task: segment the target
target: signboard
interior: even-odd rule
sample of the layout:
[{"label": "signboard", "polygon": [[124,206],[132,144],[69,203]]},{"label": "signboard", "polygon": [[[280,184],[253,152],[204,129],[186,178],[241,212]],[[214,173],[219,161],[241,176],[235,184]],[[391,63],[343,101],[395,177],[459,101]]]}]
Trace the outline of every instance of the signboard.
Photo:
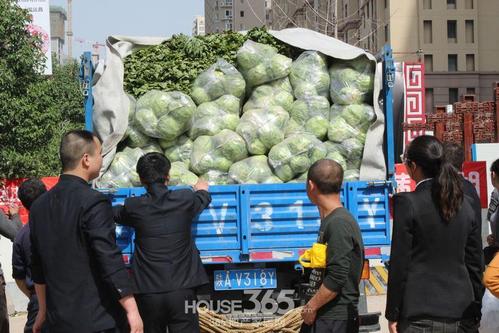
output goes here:
[{"label": "signboard", "polygon": [[[487,176],[486,162],[465,162],[463,166],[463,176],[474,185],[480,198],[482,208],[488,208]],[[416,187],[416,183],[411,179],[404,164],[395,164],[395,179],[397,183],[397,193],[414,191]]]},{"label": "signboard", "polygon": [[[26,223],[28,219],[28,212],[22,205],[18,198],[17,193],[19,187],[25,179],[15,179],[11,180],[7,179],[0,179],[0,209],[5,213],[7,213],[11,205],[16,205],[20,207],[19,214],[23,223]],[[58,181],[58,177],[46,177],[41,179],[48,189],[52,188]]]},{"label": "signboard", "polygon": [[[404,89],[405,108],[404,111],[404,122],[408,124],[422,123],[426,123],[425,114],[425,97],[424,74],[424,64],[420,63],[403,63]],[[412,130],[404,131],[404,149],[416,137],[426,134],[424,129],[419,130]]]},{"label": "signboard", "polygon": [[50,11],[49,0],[18,0],[17,2],[20,8],[27,9],[32,18],[32,22],[28,26],[29,32],[33,35],[39,35],[43,42],[42,50],[46,58],[44,74],[48,75],[52,75],[51,43],[50,22]]}]

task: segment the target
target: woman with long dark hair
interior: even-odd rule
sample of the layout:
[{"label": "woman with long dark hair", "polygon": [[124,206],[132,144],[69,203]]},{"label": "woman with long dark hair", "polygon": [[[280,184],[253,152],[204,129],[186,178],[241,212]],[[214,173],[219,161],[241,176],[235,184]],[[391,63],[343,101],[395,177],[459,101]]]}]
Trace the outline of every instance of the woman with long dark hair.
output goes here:
[{"label": "woman with long dark hair", "polygon": [[474,212],[468,197],[463,194],[462,181],[456,169],[445,159],[443,146],[439,140],[431,136],[420,136],[410,144],[404,157],[404,162],[410,176],[417,184],[414,192],[398,194],[394,196],[394,216],[386,314],[389,324],[390,333],[432,332],[430,333],[477,332],[483,289],[481,281],[483,272],[483,256],[481,246],[481,223]]}]

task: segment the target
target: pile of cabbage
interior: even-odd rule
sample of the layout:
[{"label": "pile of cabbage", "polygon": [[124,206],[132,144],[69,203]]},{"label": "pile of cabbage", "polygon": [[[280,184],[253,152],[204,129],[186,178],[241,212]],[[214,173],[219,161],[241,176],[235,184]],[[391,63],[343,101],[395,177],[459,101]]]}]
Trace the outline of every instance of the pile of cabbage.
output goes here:
[{"label": "pile of cabbage", "polygon": [[100,179],[100,187],[128,187],[141,185],[135,169],[138,158],[149,152],[157,152],[165,155],[172,164],[169,183],[173,185],[192,185],[202,178],[213,184],[239,184],[303,182],[311,165],[318,160],[325,158],[337,161],[345,170],[345,180],[358,180],[367,133],[377,117],[372,106],[373,98],[374,64],[364,56],[348,61],[329,58],[316,51],[304,51],[294,60],[280,54],[271,46],[248,41],[239,49],[234,65],[221,58],[193,81],[190,96],[180,92],[151,90],[137,99],[130,97],[129,126],[112,164]]}]

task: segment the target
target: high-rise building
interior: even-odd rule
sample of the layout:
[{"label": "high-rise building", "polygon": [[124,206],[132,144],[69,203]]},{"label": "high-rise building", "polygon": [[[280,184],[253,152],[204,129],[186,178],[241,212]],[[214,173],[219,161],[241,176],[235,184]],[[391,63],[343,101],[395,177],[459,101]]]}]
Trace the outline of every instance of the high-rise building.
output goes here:
[{"label": "high-rise building", "polygon": [[339,37],[350,44],[369,50],[374,53],[378,52],[386,42],[393,47],[395,59],[399,61],[420,61],[425,63],[426,108],[429,112],[435,105],[453,104],[464,94],[474,94],[482,101],[493,100],[493,83],[499,80],[499,39],[497,35],[499,28],[499,1],[494,0],[338,0],[338,23]]},{"label": "high-rise building", "polygon": [[269,25],[272,29],[279,30],[286,28],[299,27],[305,28],[320,32],[334,37],[334,26],[335,0],[272,0],[271,9],[271,14],[269,20]]},{"label": "high-rise building", "polygon": [[256,27],[266,26],[270,5],[270,0],[205,0],[205,17],[206,33],[213,33],[231,30],[236,31],[244,31]]},{"label": "high-rise building", "polygon": [[193,28],[192,35],[195,36],[202,35],[200,36],[205,35],[205,20],[204,16],[196,16],[193,22]]},{"label": "high-rise building", "polygon": [[50,6],[50,18],[51,40],[51,51],[56,56],[57,62],[61,63],[65,60],[65,56],[64,49],[66,32],[65,31],[65,23],[67,19],[66,12],[62,7],[58,6]]}]

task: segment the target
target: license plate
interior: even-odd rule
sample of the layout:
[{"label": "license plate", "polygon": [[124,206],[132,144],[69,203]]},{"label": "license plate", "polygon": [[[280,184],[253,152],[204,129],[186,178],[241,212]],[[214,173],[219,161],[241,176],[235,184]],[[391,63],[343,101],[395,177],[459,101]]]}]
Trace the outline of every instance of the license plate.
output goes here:
[{"label": "license plate", "polygon": [[268,269],[233,270],[219,270],[214,272],[214,290],[233,290],[256,289],[275,289],[277,286],[276,268],[270,268]]}]

